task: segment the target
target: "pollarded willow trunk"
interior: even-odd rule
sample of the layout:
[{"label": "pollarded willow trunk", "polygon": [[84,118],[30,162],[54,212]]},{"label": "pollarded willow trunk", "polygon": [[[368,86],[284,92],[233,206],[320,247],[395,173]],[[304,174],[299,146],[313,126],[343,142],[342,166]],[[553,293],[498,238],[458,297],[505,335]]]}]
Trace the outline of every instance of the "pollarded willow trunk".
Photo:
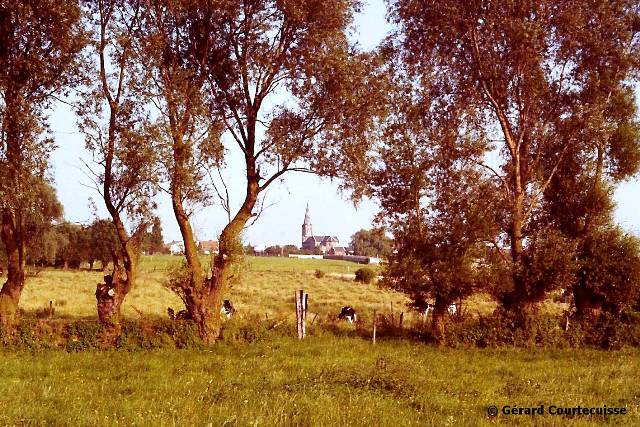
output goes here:
[{"label": "pollarded willow trunk", "polygon": [[186,293],[187,307],[192,319],[198,327],[201,338],[206,342],[213,342],[221,336],[222,323],[220,313],[224,295],[229,286],[229,281],[232,277],[232,272],[240,247],[240,236],[247,222],[251,218],[253,209],[257,201],[259,189],[257,177],[249,177],[246,196],[243,204],[232,220],[227,225],[222,232],[219,239],[219,251],[213,260],[210,277],[202,279],[200,286],[192,286],[191,293]]},{"label": "pollarded willow trunk", "polygon": [[14,219],[14,215],[5,211],[2,216],[2,222],[0,226],[0,235],[5,246],[7,257],[7,279],[0,291],[0,324],[10,327],[14,324],[18,310],[18,306],[22,291],[25,284],[25,253],[24,242],[21,233],[21,229]]},{"label": "pollarded willow trunk", "polygon": [[442,344],[446,341],[445,326],[447,309],[448,305],[445,301],[440,298],[436,298],[434,302],[434,308],[432,318],[432,323],[431,327],[432,335],[434,339],[437,344]]},{"label": "pollarded willow trunk", "polygon": [[124,261],[122,267],[119,262],[119,258],[115,253],[113,259],[114,267],[111,275],[104,275],[104,283],[98,283],[95,292],[98,317],[103,329],[104,338],[107,343],[116,344],[122,332],[122,322],[121,307],[125,298],[133,286],[135,280],[137,261],[137,256],[135,252],[135,247],[131,247],[127,244],[122,248]]}]

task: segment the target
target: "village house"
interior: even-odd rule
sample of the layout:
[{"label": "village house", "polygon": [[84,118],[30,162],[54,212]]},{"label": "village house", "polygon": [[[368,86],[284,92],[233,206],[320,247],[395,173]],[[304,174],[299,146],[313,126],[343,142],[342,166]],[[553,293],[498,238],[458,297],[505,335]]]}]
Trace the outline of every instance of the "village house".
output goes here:
[{"label": "village house", "polygon": [[207,240],[203,241],[198,242],[198,248],[201,252],[205,254],[205,255],[216,254],[219,252],[219,248],[218,241],[214,240]]}]

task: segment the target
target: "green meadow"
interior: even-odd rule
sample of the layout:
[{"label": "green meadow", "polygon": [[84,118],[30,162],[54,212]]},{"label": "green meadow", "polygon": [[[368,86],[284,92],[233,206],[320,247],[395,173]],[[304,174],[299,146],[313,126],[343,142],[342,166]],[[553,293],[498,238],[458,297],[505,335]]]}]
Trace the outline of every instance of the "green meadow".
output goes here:
[{"label": "green meadow", "polygon": [[[351,325],[334,323],[341,305],[353,305],[365,320],[365,331],[373,311],[387,315],[404,311],[409,326],[418,319],[406,309],[407,299],[401,294],[358,283],[346,276],[362,266],[342,261],[247,257],[229,296],[238,310],[234,323],[255,322],[255,318],[285,321],[283,327],[252,340],[226,339],[210,347],[183,349],[81,351],[46,350],[35,352],[0,349],[0,425],[265,425],[443,426],[524,425],[562,425],[585,426],[597,423],[627,426],[640,425],[640,350],[630,349],[609,352],[593,350],[438,348],[407,338],[380,337],[374,346],[367,334]],[[101,272],[45,269],[29,277],[21,306],[24,317],[33,317],[53,300],[56,320],[95,319],[95,285],[101,278]],[[156,256],[143,258],[139,283],[128,297],[124,309],[127,319],[166,318],[166,307],[180,307],[180,300],[162,286],[168,270],[181,262],[179,257]],[[490,406],[594,406],[625,407],[628,414],[612,416],[488,415],[486,409]],[[310,335],[302,343],[294,338],[294,292],[298,289],[305,289],[310,295],[309,313],[331,327],[310,326]],[[480,295],[466,303],[469,314],[488,313],[496,306],[488,297]],[[555,313],[565,308],[549,300],[543,309]],[[314,276],[317,269],[327,273],[321,279]]]},{"label": "green meadow", "polygon": [[[614,425],[635,426],[640,425],[640,351],[633,350],[610,353],[590,350],[572,351],[441,349],[405,341],[383,341],[373,346],[369,341],[357,338],[312,336],[303,342],[288,337],[241,345],[223,343],[206,350],[170,350],[142,352],[111,351],[74,353],[55,351],[38,354],[6,353],[0,355],[0,425],[239,425],[313,425],[396,426],[401,425],[468,426],[505,424],[514,425],[556,425],[589,426],[595,422]],[[606,417],[519,416],[498,415],[495,419],[487,415],[488,406],[541,406],[620,406],[628,408],[629,414]]]}]

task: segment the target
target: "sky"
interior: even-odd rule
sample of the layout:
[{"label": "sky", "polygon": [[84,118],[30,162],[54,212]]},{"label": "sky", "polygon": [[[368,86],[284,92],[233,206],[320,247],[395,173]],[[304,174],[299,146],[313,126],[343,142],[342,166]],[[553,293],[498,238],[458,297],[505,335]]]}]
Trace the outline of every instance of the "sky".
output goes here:
[{"label": "sky", "polygon": [[[266,202],[268,206],[254,225],[245,231],[245,242],[255,245],[292,244],[301,245],[301,227],[308,202],[314,235],[336,235],[342,244],[347,245],[352,234],[359,230],[371,228],[373,218],[377,212],[376,204],[370,200],[361,201],[356,208],[347,195],[338,192],[338,183],[309,174],[292,172],[281,182],[274,183],[267,191]],[[65,209],[65,219],[74,222],[90,222],[96,214],[91,208],[90,198],[94,199],[98,217],[108,217],[97,191],[92,188],[82,161],[91,162],[91,155],[85,150],[83,137],[77,130],[75,114],[65,104],[58,104],[49,118],[58,148],[52,153],[52,170],[59,198]],[[360,14],[356,17],[353,38],[365,49],[374,48],[385,36],[391,27],[385,20],[385,9],[383,0],[369,0]],[[640,176],[619,186],[615,195],[617,205],[616,220],[628,230],[640,235]],[[197,238],[201,240],[216,239],[226,222],[226,213],[218,206],[214,205],[195,211],[192,222]],[[168,197],[162,194],[158,199],[157,215],[161,219],[165,241],[180,240],[180,235]],[[242,159],[232,156],[229,160],[229,170],[244,169]],[[230,187],[243,186],[242,174],[235,173],[239,181],[229,181]]]}]

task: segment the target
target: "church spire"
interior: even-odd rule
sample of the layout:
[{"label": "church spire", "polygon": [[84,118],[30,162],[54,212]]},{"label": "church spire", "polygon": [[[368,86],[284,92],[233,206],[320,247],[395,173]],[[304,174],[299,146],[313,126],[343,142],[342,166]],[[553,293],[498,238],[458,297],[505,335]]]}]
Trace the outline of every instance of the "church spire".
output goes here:
[{"label": "church spire", "polygon": [[309,206],[307,201],[306,208],[306,210],[304,219],[304,223],[305,225],[309,224],[309,225],[311,224],[310,219]]},{"label": "church spire", "polygon": [[308,202],[307,203],[304,220],[302,227],[302,247],[305,248],[305,242],[308,238],[312,236],[312,227],[310,217]]}]

